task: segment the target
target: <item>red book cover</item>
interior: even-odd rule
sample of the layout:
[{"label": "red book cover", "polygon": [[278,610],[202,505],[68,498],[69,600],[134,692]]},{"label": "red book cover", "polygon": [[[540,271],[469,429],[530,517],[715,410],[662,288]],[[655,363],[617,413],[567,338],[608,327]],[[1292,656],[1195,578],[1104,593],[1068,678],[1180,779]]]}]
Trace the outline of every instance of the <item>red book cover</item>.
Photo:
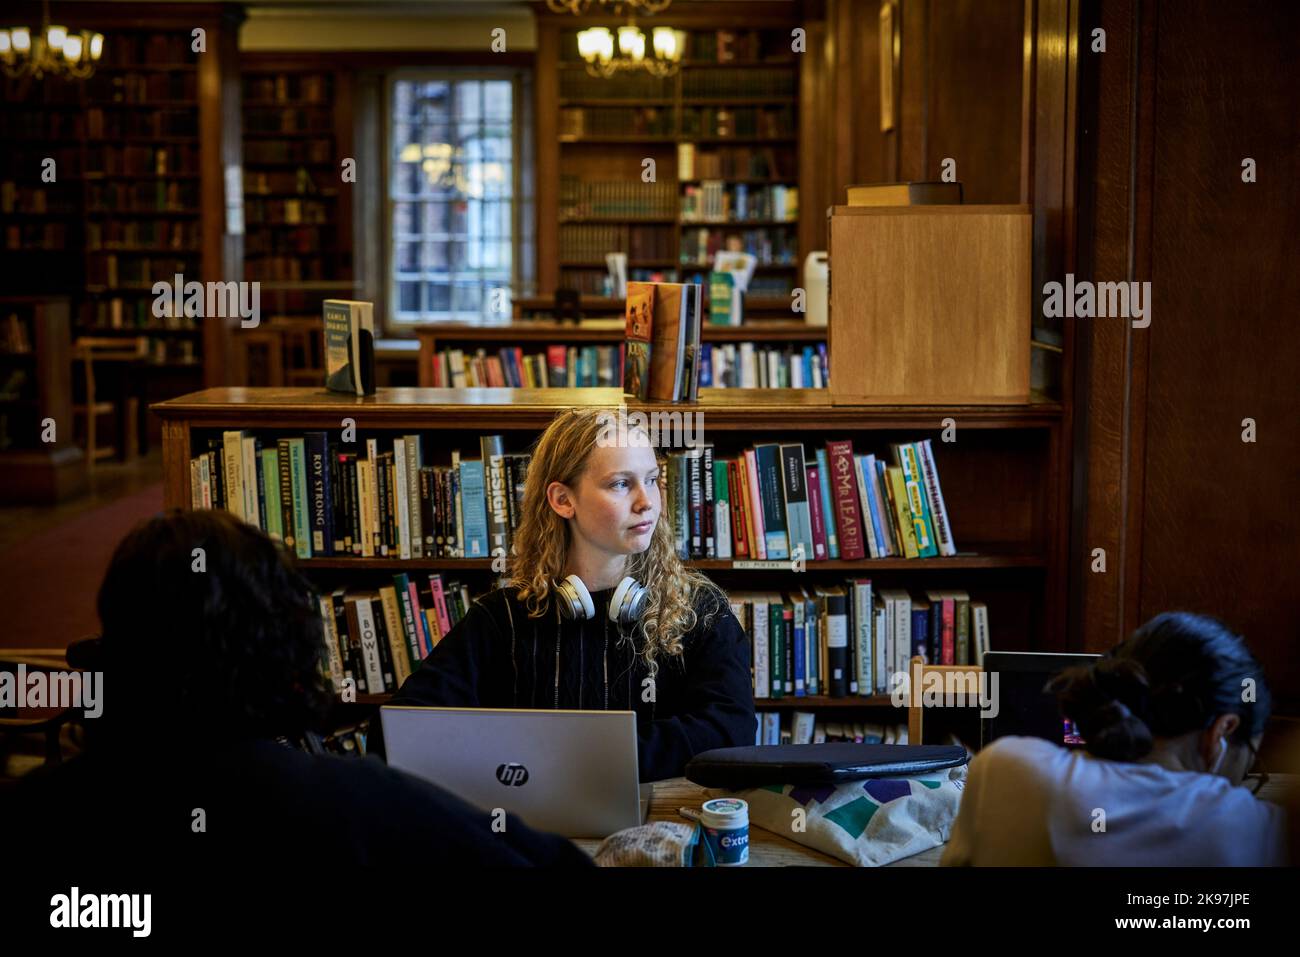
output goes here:
[{"label": "red book cover", "polygon": [[816,560],[825,560],[828,556],[828,549],[824,515],[822,511],[822,503],[820,493],[820,483],[819,466],[806,466],[806,472],[808,495],[812,528],[814,553],[812,557]]},{"label": "red book cover", "polygon": [[942,603],[942,665],[951,665],[955,664],[954,649],[955,617],[955,601],[951,598],[943,598]]},{"label": "red book cover", "polygon": [[736,460],[728,460],[726,464],[728,483],[728,499],[732,515],[733,551],[735,558],[747,558],[749,554],[748,537],[745,523],[743,497],[738,477],[738,466]]},{"label": "red book cover", "polygon": [[567,354],[566,347],[562,344],[547,345],[548,385],[552,387],[565,387],[567,379]]},{"label": "red book cover", "polygon": [[827,442],[827,454],[831,472],[831,489],[838,522],[841,557],[845,560],[859,560],[865,557],[864,540],[851,440]]}]

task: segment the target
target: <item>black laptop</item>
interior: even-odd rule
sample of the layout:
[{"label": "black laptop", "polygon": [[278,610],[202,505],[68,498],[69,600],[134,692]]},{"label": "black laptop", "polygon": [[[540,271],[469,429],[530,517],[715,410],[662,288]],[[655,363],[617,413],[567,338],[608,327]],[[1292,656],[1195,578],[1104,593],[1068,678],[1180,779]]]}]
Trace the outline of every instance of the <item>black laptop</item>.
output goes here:
[{"label": "black laptop", "polygon": [[[981,747],[1002,736],[1014,735],[1039,737],[1067,747],[1083,747],[1084,741],[1076,726],[1062,715],[1054,695],[1045,690],[1047,683],[1066,668],[1095,661],[1102,656],[1089,654],[990,651],[985,653],[983,668],[988,675],[997,674],[997,714],[981,719]],[[989,683],[987,693],[993,696],[993,685]]]}]

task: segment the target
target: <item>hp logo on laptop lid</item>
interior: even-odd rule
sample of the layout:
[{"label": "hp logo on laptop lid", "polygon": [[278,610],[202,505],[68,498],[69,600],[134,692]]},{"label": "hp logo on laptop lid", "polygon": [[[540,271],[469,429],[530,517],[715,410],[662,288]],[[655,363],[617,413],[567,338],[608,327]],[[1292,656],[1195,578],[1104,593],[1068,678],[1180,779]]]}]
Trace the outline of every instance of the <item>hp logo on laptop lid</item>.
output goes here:
[{"label": "hp logo on laptop lid", "polygon": [[520,787],[528,781],[529,774],[527,769],[524,765],[517,763],[508,763],[499,765],[496,771],[497,781],[508,787]]}]

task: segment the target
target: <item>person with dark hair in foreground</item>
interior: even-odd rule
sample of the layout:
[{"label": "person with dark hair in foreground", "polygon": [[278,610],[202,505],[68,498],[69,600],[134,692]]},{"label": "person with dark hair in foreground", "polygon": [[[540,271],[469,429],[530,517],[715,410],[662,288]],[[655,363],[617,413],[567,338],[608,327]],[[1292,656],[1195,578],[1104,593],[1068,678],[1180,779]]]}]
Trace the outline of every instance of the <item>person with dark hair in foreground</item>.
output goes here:
[{"label": "person with dark hair in foreground", "polygon": [[1056,693],[1063,715],[1076,723],[1087,752],[1028,737],[1002,737],[981,751],[972,762],[959,814],[941,863],[947,865],[1027,865],[1180,866],[1283,865],[1287,857],[1287,821],[1282,807],[1260,800],[1242,783],[1256,756],[1272,703],[1260,666],[1241,639],[1212,618],[1186,613],[1167,613],[1155,617],[1100,660],[1062,672],[1047,689]]},{"label": "person with dark hair in foreground", "polygon": [[293,567],[285,551],[262,533],[220,511],[174,512],[145,522],[123,539],[112,559],[98,597],[103,636],[93,656],[106,686],[102,717],[87,721],[86,752],[62,766],[44,769],[22,778],[0,813],[45,864],[58,859],[74,876],[78,866],[109,860],[133,864],[174,862],[188,871],[212,862],[268,862],[291,873],[309,873],[314,868],[397,864],[586,865],[590,859],[568,840],[534,831],[512,816],[502,822],[441,789],[375,760],[309,754],[278,742],[320,729],[331,702],[318,663],[324,632],[310,585]]}]

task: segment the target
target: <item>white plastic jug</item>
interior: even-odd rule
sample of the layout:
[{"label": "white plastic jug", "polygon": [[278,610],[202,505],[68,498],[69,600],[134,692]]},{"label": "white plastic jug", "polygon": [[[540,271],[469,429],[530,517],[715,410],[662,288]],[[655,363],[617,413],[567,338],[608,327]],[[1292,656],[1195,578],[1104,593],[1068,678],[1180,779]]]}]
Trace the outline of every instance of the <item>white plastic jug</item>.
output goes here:
[{"label": "white plastic jug", "polygon": [[828,323],[828,274],[829,266],[827,251],[812,251],[806,257],[804,267],[804,287],[806,295],[805,304],[805,321],[807,325],[825,327]]}]

